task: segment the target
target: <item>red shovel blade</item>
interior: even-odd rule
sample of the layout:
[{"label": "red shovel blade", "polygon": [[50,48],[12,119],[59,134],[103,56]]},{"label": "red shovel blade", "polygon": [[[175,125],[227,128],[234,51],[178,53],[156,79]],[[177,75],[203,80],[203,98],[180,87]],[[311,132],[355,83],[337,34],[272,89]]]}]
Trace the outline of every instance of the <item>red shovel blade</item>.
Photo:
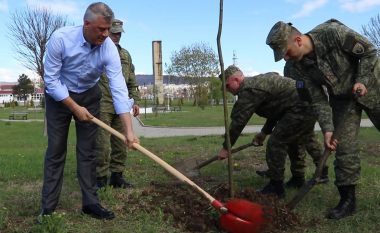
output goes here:
[{"label": "red shovel blade", "polygon": [[265,225],[271,221],[269,215],[264,211],[264,207],[258,204],[250,202],[246,200],[238,199],[232,199],[225,204],[225,206],[228,210],[228,213],[224,214],[220,217],[220,221],[223,228],[230,233],[257,233],[261,231]]}]

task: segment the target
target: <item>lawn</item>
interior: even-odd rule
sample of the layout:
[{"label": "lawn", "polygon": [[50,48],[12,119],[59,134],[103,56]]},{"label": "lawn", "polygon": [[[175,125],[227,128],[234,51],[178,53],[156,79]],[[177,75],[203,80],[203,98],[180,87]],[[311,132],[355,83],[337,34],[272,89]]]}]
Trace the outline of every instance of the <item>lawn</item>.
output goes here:
[{"label": "lawn", "polygon": [[[108,232],[131,232],[136,233],[157,232],[190,233],[189,222],[178,222],[175,217],[166,211],[166,207],[175,206],[174,203],[179,203],[179,197],[174,191],[165,198],[157,199],[152,190],[152,184],[166,184],[176,190],[171,184],[176,181],[156,163],[137,151],[130,151],[125,172],[127,179],[135,184],[135,188],[130,191],[107,188],[99,191],[99,196],[103,205],[113,210],[117,217],[111,221],[103,222],[80,214],[81,202],[81,195],[76,176],[75,141],[75,131],[71,130],[69,140],[64,182],[57,213],[40,225],[34,223],[39,212],[43,161],[47,140],[42,134],[43,122],[0,122],[0,166],[0,233],[31,232],[73,232],[77,233]],[[358,189],[358,212],[353,216],[337,221],[324,219],[326,209],[334,206],[340,198],[332,182],[315,187],[296,208],[294,212],[301,223],[283,232],[359,232],[370,233],[378,231],[380,215],[380,182],[378,178],[380,174],[380,136],[375,128],[362,128],[359,134],[362,163],[362,174]],[[201,136],[203,137],[141,138],[141,144],[148,149],[169,163],[174,164],[186,158],[194,156],[202,160],[211,157],[219,150],[222,140],[221,136]],[[234,155],[234,186],[237,191],[246,188],[259,188],[266,184],[269,180],[256,176],[255,170],[265,168],[264,147],[252,147]],[[202,188],[209,191],[214,189],[216,185],[227,183],[227,162],[214,162],[201,170]],[[242,135],[236,146],[249,142],[253,135]],[[308,168],[307,179],[312,176],[313,167],[309,157],[307,157]],[[217,215],[205,205],[206,213],[211,218],[217,218]],[[288,189],[285,203],[291,199],[296,191]],[[188,195],[200,196],[191,189],[187,189]],[[333,182],[334,170],[330,168],[330,177]],[[332,168],[333,155],[328,162]],[[158,208],[151,205],[153,200]],[[287,169],[285,177],[290,177]],[[191,207],[182,211],[192,211]],[[207,232],[218,232],[213,229]]]},{"label": "lawn", "polygon": [[[169,111],[164,113],[160,112],[157,114],[144,114],[144,108],[141,108],[141,112],[140,119],[145,125],[156,126],[181,127],[205,127],[224,126],[224,110],[223,105],[207,106],[203,109],[199,107],[186,105],[187,106],[182,106],[182,111],[172,112]],[[261,125],[265,123],[265,119],[258,116],[255,113],[248,124],[251,125]],[[228,105],[229,115],[233,105]]]}]

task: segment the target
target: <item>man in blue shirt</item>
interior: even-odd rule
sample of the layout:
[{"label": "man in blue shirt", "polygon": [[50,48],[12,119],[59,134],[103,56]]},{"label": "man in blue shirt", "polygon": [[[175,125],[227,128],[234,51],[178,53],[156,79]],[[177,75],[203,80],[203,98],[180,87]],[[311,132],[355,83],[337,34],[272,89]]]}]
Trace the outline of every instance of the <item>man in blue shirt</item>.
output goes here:
[{"label": "man in blue shirt", "polygon": [[98,127],[89,121],[94,117],[98,117],[99,113],[101,93],[97,83],[101,74],[105,72],[108,78],[116,113],[120,116],[124,128],[125,142],[131,149],[133,143],[138,141],[133,132],[130,113],[134,101],[128,97],[128,92],[123,75],[117,48],[108,36],[114,15],[111,9],[105,3],[99,2],[90,5],[87,9],[84,16],[84,25],[65,27],[58,30],[54,33],[48,43],[44,66],[45,73],[44,78],[45,84],[47,131],[48,135],[48,147],[45,154],[44,177],[42,192],[42,209],[41,216],[50,215],[57,206],[62,185],[65,160],[67,152],[67,142],[69,127],[73,116],[76,127],[77,143],[76,147],[78,180],[82,191],[82,212],[98,219],[114,219],[114,213],[102,207],[96,193],[96,157],[94,149],[96,135]]}]

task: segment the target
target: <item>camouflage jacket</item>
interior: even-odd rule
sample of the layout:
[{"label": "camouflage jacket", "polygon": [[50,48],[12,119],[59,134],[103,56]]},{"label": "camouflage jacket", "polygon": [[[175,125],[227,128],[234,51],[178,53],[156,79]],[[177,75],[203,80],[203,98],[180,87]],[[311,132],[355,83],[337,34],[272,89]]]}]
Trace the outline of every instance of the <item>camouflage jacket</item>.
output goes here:
[{"label": "camouflage jacket", "polygon": [[[134,104],[138,104],[139,98],[138,86],[136,80],[134,69],[134,65],[133,65],[131,57],[128,51],[124,49],[119,45],[117,45],[121,61],[123,75],[125,79],[129,93],[129,97],[134,99]],[[113,105],[112,96],[110,91],[108,79],[104,73],[99,80],[99,86],[102,92],[101,107],[101,112],[115,113],[114,107]]]},{"label": "camouflage jacket", "polygon": [[[309,113],[310,105],[306,102],[300,100],[295,87],[295,81],[289,78],[283,77],[276,73],[273,72],[269,73],[261,74],[245,80],[237,93],[238,99],[234,105],[231,112],[231,123],[229,127],[231,145],[234,145],[245,126],[254,113],[268,119],[262,131],[268,134],[277,122],[283,115],[287,111],[299,111],[300,114]],[[222,144],[226,149],[226,141]]]},{"label": "camouflage jacket", "polygon": [[[313,106],[318,114],[318,121],[320,124],[323,132],[335,130],[332,122],[332,111],[327,98],[344,99],[349,101],[354,99],[352,92],[353,85],[358,82],[362,83],[367,87],[368,91],[366,96],[358,98],[358,102],[371,109],[379,105],[380,85],[380,64],[376,48],[363,36],[354,31],[335,19],[331,19],[319,25],[306,34],[312,39],[314,46],[314,52],[311,56],[305,57],[300,61],[288,61],[285,66],[284,75],[289,76],[297,80],[297,89],[303,99],[311,101]],[[325,93],[323,86],[327,89],[328,97]]]}]

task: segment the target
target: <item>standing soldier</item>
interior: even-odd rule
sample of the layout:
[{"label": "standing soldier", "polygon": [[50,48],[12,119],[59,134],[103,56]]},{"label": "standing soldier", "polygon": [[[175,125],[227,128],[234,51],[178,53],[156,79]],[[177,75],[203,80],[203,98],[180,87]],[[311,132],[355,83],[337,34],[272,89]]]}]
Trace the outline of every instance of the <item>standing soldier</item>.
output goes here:
[{"label": "standing soldier", "polygon": [[[285,165],[285,161],[288,151],[295,152],[288,155],[291,157],[303,157],[297,154],[303,150],[298,150],[299,144],[304,144],[309,137],[311,137],[314,130],[315,118],[308,103],[300,100],[295,88],[295,81],[291,79],[281,76],[275,72],[258,75],[250,79],[244,80],[244,76],[240,69],[232,65],[225,70],[226,84],[227,90],[234,95],[238,95],[238,100],[234,105],[231,114],[231,123],[229,128],[230,134],[231,145],[234,145],[248,121],[254,113],[268,119],[262,130],[261,135],[256,135],[254,140],[260,144],[265,138],[266,134],[271,134],[268,140],[266,150],[266,157],[269,170],[268,175],[271,182],[260,191],[264,194],[273,194],[280,198],[285,197],[285,191],[283,185]],[[223,159],[227,157],[226,142],[224,141],[223,146],[219,153],[219,158]],[[317,155],[321,156],[321,152]]]},{"label": "standing soldier", "polygon": [[[124,143],[116,137],[111,135],[103,129],[99,129],[96,142],[97,166],[97,185],[99,189],[107,185],[109,170],[111,173],[109,184],[115,188],[130,188],[134,187],[123,178],[123,173],[127,156],[127,151]],[[120,46],[121,33],[124,32],[123,27],[123,22],[117,19],[113,19],[109,36],[115,44],[118,50],[121,62],[123,75],[128,89],[130,98],[134,99],[133,114],[136,117],[139,113],[139,107],[137,103],[139,96],[134,70],[131,57],[128,51]],[[102,92],[100,115],[101,120],[108,125],[117,130],[122,130],[123,125],[115,111],[113,104],[113,100],[110,91],[107,78],[105,74],[100,77],[99,86]]]},{"label": "standing soldier", "polygon": [[[337,20],[331,19],[319,25],[306,34],[301,33],[291,25],[281,21],[276,23],[269,32],[266,42],[274,51],[275,61],[283,59],[287,61],[285,69],[295,69],[293,78],[297,80],[297,89],[302,99],[310,101],[316,110],[321,128],[324,135],[324,142],[326,149],[336,150],[335,163],[336,185],[340,195],[340,200],[337,206],[328,212],[327,218],[338,219],[351,215],[356,211],[356,199],[355,190],[360,174],[360,162],[357,136],[360,126],[362,110],[365,111],[378,130],[380,130],[380,75],[380,64],[376,48],[363,36],[349,28]],[[324,95],[327,90],[328,96]]]}]

